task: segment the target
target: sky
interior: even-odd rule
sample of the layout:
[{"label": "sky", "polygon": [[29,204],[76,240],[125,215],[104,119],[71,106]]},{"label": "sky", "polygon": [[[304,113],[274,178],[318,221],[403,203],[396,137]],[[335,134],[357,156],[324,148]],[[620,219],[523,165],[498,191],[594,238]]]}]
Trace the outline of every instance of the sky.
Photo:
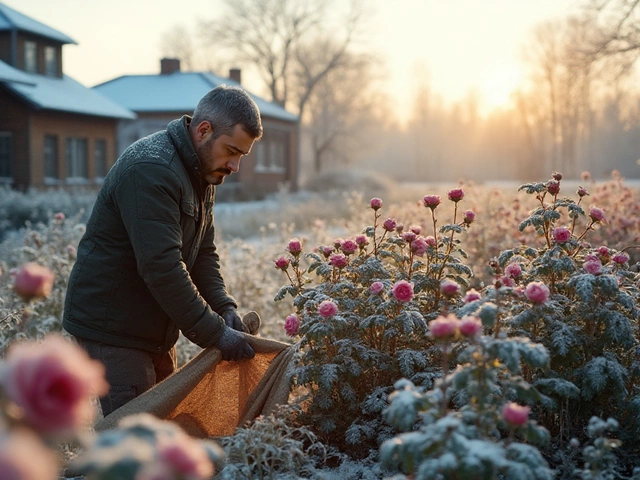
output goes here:
[{"label": "sky", "polygon": [[[364,42],[384,63],[387,76],[383,85],[401,114],[409,111],[412,97],[419,83],[427,81],[432,91],[441,95],[446,104],[452,104],[475,92],[480,98],[482,113],[505,106],[509,100],[509,94],[526,75],[522,60],[522,53],[534,27],[540,22],[564,18],[579,7],[579,0],[362,0],[369,13]],[[213,19],[221,14],[223,0],[0,0],[10,7],[63,32],[79,44],[64,46],[63,67],[66,74],[89,87],[125,74],[153,74],[159,72],[160,44],[161,36],[177,25],[196,28],[198,19]],[[248,89],[258,88],[258,79],[242,77]]]}]

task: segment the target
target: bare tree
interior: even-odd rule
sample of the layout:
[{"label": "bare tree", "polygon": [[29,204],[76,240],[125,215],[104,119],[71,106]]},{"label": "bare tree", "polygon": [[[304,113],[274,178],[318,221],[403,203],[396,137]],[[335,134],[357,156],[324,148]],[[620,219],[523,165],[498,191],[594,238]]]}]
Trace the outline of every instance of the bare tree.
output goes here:
[{"label": "bare tree", "polygon": [[187,71],[191,71],[198,68],[197,62],[196,47],[189,30],[184,25],[176,24],[162,36],[160,43],[161,56],[180,59],[181,63],[181,68]]}]

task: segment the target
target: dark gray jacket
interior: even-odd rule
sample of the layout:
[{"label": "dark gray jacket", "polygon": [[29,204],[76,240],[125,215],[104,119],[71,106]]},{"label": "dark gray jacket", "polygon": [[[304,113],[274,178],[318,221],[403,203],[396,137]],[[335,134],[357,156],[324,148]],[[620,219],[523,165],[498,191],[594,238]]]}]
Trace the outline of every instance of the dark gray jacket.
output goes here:
[{"label": "dark gray jacket", "polygon": [[180,330],[190,340],[202,347],[215,345],[224,330],[224,321],[216,312],[229,305],[238,306],[226,290],[214,241],[213,211],[214,187],[205,183],[200,176],[200,161],[193,147],[187,128],[190,118],[185,116],[171,122],[165,130],[139,140],[128,148],[110,170],[99,193],[86,229],[78,248],[77,259],[70,276],[65,302],[63,326],[71,335],[112,345],[161,352],[168,351],[177,341]]}]

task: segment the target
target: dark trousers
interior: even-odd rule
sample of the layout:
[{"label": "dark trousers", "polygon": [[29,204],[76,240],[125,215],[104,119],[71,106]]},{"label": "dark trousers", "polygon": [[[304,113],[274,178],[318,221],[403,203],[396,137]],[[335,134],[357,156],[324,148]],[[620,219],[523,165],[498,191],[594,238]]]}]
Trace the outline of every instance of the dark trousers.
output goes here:
[{"label": "dark trousers", "polygon": [[103,415],[105,416],[149,389],[172,374],[177,369],[177,359],[175,346],[167,353],[153,353],[137,349],[118,347],[80,338],[76,338],[80,346],[84,348],[91,358],[98,360],[104,364],[106,371],[106,379],[110,386],[109,392],[100,399]]}]

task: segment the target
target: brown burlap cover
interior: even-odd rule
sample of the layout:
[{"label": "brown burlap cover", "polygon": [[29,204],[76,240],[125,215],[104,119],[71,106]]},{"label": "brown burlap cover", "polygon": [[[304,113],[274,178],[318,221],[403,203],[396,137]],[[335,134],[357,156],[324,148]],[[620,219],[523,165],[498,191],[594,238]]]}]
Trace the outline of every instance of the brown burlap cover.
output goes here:
[{"label": "brown burlap cover", "polygon": [[289,344],[244,334],[256,353],[255,358],[232,362],[221,361],[220,351],[213,347],[204,350],[175,373],[151,389],[97,422],[95,426],[96,431],[114,428],[123,417],[139,413],[150,413],[160,418],[175,421],[190,435],[202,438],[231,435],[237,427],[263,414],[268,414],[279,404],[287,403],[291,380],[291,368],[295,347]]}]

